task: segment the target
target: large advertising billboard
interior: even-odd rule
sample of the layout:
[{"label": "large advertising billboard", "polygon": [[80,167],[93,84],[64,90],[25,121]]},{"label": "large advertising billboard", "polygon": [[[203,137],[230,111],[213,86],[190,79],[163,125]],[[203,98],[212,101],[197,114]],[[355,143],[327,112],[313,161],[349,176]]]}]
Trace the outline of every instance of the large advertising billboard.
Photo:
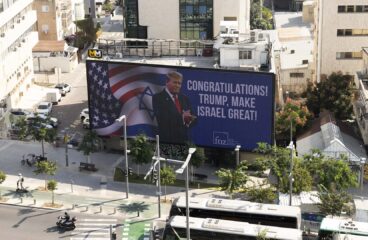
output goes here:
[{"label": "large advertising billboard", "polygon": [[269,73],[236,71],[155,65],[86,60],[91,129],[95,130],[99,135],[106,136],[123,134],[122,123],[114,120],[125,114],[127,122],[127,136],[131,137],[143,133],[153,139],[159,134],[161,143],[181,144],[188,141],[200,146],[222,148],[233,148],[237,145],[246,150],[252,150],[257,147],[257,142],[273,143],[274,103],[274,75]]}]

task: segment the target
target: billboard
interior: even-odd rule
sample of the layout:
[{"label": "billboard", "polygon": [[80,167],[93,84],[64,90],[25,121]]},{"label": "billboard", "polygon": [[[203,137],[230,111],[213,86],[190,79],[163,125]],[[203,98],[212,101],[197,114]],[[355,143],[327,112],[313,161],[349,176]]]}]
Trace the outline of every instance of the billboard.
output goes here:
[{"label": "billboard", "polygon": [[87,60],[87,77],[91,127],[101,136],[121,135],[123,130],[121,123],[114,121],[122,115],[127,115],[127,135],[130,137],[143,133],[153,139],[157,133],[162,143],[180,144],[189,141],[199,146],[222,148],[233,148],[237,145],[241,145],[241,149],[252,150],[257,146],[257,142],[266,142],[270,144],[273,142],[274,104],[274,75],[269,73],[234,71],[215,69],[208,69],[141,64]]}]

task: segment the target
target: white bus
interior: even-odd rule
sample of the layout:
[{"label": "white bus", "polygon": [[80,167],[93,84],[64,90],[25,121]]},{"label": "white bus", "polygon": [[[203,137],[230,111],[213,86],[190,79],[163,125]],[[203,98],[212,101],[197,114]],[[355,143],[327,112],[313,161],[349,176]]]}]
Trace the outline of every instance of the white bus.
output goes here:
[{"label": "white bus", "polygon": [[361,236],[346,234],[335,234],[333,238],[333,240],[368,240],[368,236]]},{"label": "white bus", "polygon": [[[208,218],[196,218],[190,217],[190,234],[191,240],[256,240],[258,236],[264,235],[263,236],[270,240],[302,240],[302,231],[297,229],[293,229],[276,227],[245,223],[246,222],[240,222],[224,220]],[[164,232],[163,240],[175,240],[186,239],[186,217],[180,216],[173,216],[166,225]]]},{"label": "white bus", "polygon": [[345,234],[357,236],[363,236],[367,237],[368,235],[368,223],[366,222],[358,222],[350,220],[345,219],[331,218],[324,218],[321,223],[318,236],[320,240],[327,240],[334,239],[335,234]]},{"label": "white bus", "polygon": [[[246,201],[222,199],[210,198],[190,198],[189,201],[190,217],[207,218],[211,218],[244,222],[272,226],[290,228],[301,229],[301,211],[299,207],[291,206],[284,206],[272,204],[265,204]],[[180,197],[175,199],[170,210],[170,217],[175,216],[186,216],[186,206],[185,197]]]}]

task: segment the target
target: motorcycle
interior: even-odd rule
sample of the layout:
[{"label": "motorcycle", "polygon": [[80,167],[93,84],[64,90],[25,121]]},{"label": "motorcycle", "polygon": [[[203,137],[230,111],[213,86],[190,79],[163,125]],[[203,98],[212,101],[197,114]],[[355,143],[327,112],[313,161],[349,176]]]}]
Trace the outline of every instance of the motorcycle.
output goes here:
[{"label": "motorcycle", "polygon": [[74,230],[76,228],[75,223],[77,221],[76,217],[70,218],[72,219],[67,219],[63,216],[59,216],[57,221],[56,224],[60,229],[67,230]]}]

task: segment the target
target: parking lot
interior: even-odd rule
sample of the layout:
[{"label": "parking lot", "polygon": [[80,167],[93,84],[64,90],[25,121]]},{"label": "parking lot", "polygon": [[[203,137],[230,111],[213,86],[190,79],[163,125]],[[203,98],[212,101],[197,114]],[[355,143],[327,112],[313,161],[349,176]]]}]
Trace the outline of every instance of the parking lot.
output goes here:
[{"label": "parking lot", "polygon": [[[66,93],[57,104],[52,106],[52,111],[50,116],[58,119],[59,124],[57,129],[58,135],[63,135],[65,131],[72,136],[74,135],[83,136],[86,130],[82,126],[82,122],[79,117],[81,110],[88,107],[87,92],[87,87],[85,65],[84,63],[80,63],[76,69],[71,73],[64,73],[60,75],[59,79],[48,77],[47,79],[47,83],[43,82],[42,85],[46,85],[52,89],[57,83],[68,83],[71,87],[71,91]],[[45,91],[49,91],[46,87],[34,86],[19,104],[19,107],[30,110],[35,110],[35,107],[39,102],[44,101]],[[43,77],[39,77],[39,78],[42,83]]]}]

